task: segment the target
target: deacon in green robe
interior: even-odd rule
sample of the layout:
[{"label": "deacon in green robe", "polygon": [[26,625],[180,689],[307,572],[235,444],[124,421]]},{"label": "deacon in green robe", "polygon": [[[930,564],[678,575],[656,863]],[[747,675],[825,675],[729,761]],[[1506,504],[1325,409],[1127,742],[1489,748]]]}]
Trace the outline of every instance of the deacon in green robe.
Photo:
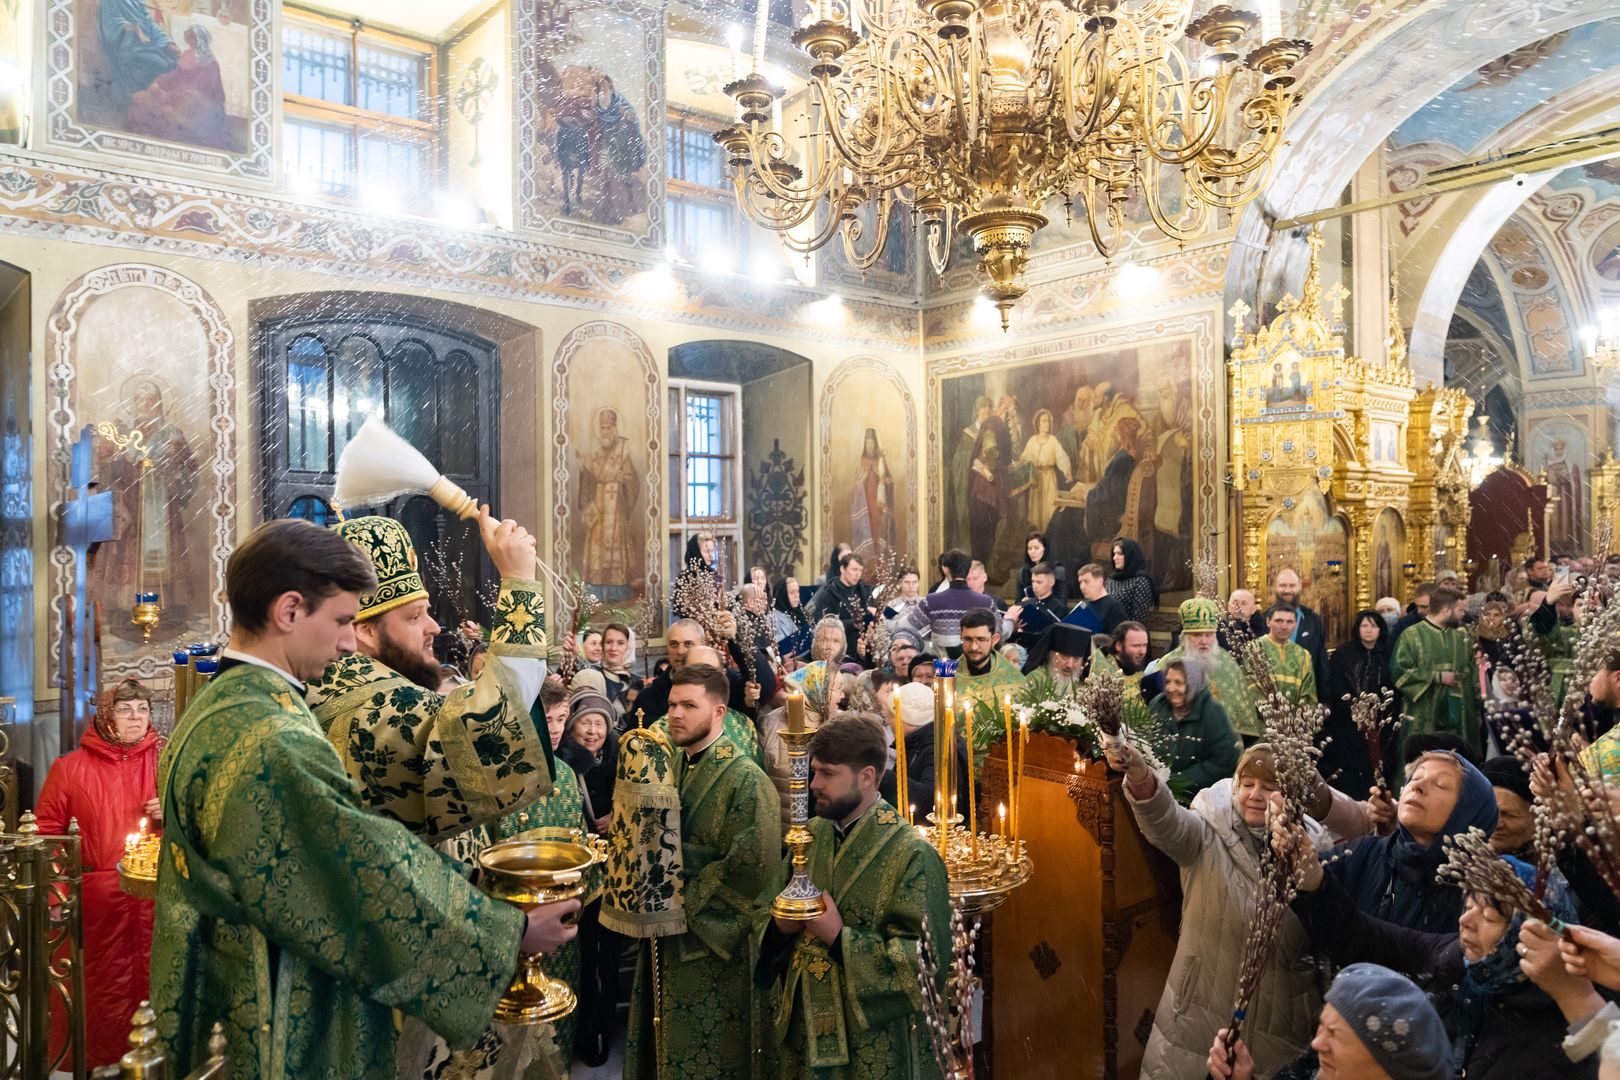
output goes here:
[{"label": "deacon in green robe", "polygon": [[1312,657],[1308,650],[1290,640],[1297,626],[1297,611],[1286,607],[1275,607],[1267,617],[1268,634],[1259,640],[1275,685],[1285,699],[1295,705],[1314,705],[1319,702]]},{"label": "deacon in green robe", "polygon": [[[963,615],[960,628],[962,652],[955,679],[955,692],[959,699],[985,705],[998,715],[1005,696],[1017,697],[1023,688],[1024,676],[1018,667],[1000,655],[1000,616],[989,608],[974,608]],[[975,771],[980,768],[1000,728],[992,724],[975,725],[973,753]]]},{"label": "deacon in green robe", "polygon": [[213,1024],[223,1024],[233,1080],[395,1080],[395,1011],[418,1018],[455,1046],[468,1046],[484,1031],[516,965],[519,946],[544,951],[568,939],[560,918],[578,908],[573,902],[525,912],[486,896],[468,882],[459,866],[369,807],[305,703],[303,684],[354,643],[351,623],[361,595],[377,585],[368,561],[345,540],[305,521],[274,521],[260,527],[237,548],[226,567],[227,592],[235,630],[218,675],[193,700],[164,751],[158,778],[166,827],[160,858],[151,966],[151,996],[162,1044],[176,1073],[201,1062]]},{"label": "deacon in green robe", "polygon": [[335,530],[370,555],[380,583],[376,592],[363,598],[356,626],[357,650],[337,660],[309,687],[308,702],[370,806],[430,840],[440,840],[493,821],[550,790],[549,754],[528,714],[544,680],[546,645],[540,585],[536,581],[532,539],[485,516],[481,522],[485,545],[502,576],[486,665],[476,679],[445,694],[437,692],[442,676],[431,645],[440,629],[428,613],[429,603],[407,532],[399,522],[383,517],[361,517],[340,523]]},{"label": "deacon in green robe", "polygon": [[[641,946],[631,1004],[624,1076],[627,1080],[722,1080],[757,1076],[759,1037],[752,978],[754,967],[753,928],[758,898],[781,856],[781,833],[775,789],[761,768],[725,734],[721,723],[730,691],[723,670],[707,664],[687,664],[673,675],[667,716],[671,741],[682,751],[678,763],[682,873],[679,885],[687,930],[652,942],[658,965],[655,981],[649,945]],[[615,834],[614,847],[633,845],[633,839]]]},{"label": "deacon in green robe", "polygon": [[[721,721],[722,730],[737,748],[757,765],[764,766],[764,755],[757,730],[753,721],[746,716],[728,707]],[[652,727],[667,738],[669,734],[669,725],[667,716],[658,719]]]},{"label": "deacon in green robe", "polygon": [[1183,630],[1178,645],[1149,667],[1149,671],[1156,671],[1172,660],[1190,658],[1202,661],[1211,697],[1221,705],[1233,730],[1239,735],[1255,739],[1265,735],[1259,718],[1252,685],[1247,675],[1233,655],[1218,647],[1217,634],[1223,614],[1219,603],[1206,598],[1196,597],[1182,603],[1179,610]]},{"label": "deacon in green robe", "polygon": [[756,981],[768,998],[767,1056],[776,1059],[769,1075],[787,1080],[931,1080],[940,1076],[925,1018],[917,957],[925,924],[937,971],[935,988],[943,997],[951,944],[947,874],[941,858],[876,790],[886,764],[887,744],[882,732],[865,718],[841,717],[825,723],[809,741],[816,817],[810,823],[809,873],[825,895],[827,913],[803,924],[770,917],[769,904],[791,875],[790,860],[783,859],[773,882],[760,896],[760,958]]},{"label": "deacon in green robe", "polygon": [[1477,752],[1482,750],[1480,724],[1482,712],[1473,639],[1460,627],[1464,600],[1449,587],[1439,586],[1431,594],[1428,617],[1404,630],[1397,641],[1390,665],[1394,684],[1402,699],[1402,737],[1445,730],[1463,737]]}]

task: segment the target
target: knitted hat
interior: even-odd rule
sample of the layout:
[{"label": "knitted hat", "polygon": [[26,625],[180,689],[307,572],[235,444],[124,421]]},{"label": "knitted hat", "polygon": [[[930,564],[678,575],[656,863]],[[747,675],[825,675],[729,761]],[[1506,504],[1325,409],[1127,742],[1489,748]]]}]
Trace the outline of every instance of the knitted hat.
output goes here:
[{"label": "knitted hat", "polygon": [[934,692],[930,686],[920,683],[907,683],[898,689],[902,722],[909,728],[915,728],[932,722],[934,718]]},{"label": "knitted hat", "polygon": [[379,516],[366,516],[343,521],[333,527],[336,532],[366,553],[371,560],[378,582],[377,592],[361,598],[357,621],[367,620],[414,601],[428,599],[428,594],[417,568],[417,557],[408,533],[399,521]]},{"label": "knitted hat", "polygon": [[1183,633],[1192,632],[1214,632],[1218,630],[1223,613],[1221,607],[1215,600],[1203,597],[1196,597],[1182,602],[1178,609]]},{"label": "knitted hat", "polygon": [[1377,1063],[1391,1076],[1404,1080],[1448,1080],[1451,1048],[1444,1026],[1425,994],[1411,980],[1386,968],[1368,963],[1357,963],[1342,969],[1324,998],[1343,1017]]},{"label": "knitted hat", "polygon": [[587,714],[599,714],[611,725],[615,717],[615,710],[607,697],[587,686],[576,685],[569,695],[569,724]]}]

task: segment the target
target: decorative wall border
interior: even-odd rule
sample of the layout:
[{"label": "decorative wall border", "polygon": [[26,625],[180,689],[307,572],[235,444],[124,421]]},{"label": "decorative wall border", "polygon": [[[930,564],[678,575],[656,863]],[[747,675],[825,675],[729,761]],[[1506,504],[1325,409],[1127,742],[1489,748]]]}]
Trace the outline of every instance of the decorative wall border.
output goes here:
[{"label": "decorative wall border", "polygon": [[[169,269],[141,263],[119,263],[98,268],[79,277],[64,290],[47,320],[44,338],[50,399],[47,427],[50,446],[47,499],[52,520],[58,520],[71,478],[72,446],[86,420],[77,415],[75,396],[78,373],[74,345],[80,317],[93,299],[126,288],[147,286],[167,293],[189,308],[202,324],[208,346],[209,426],[213,436],[206,477],[211,497],[210,514],[213,520],[211,622],[215,638],[222,640],[230,630],[225,590],[225,566],[236,539],[236,417],[234,353],[235,337],[224,311],[200,284]],[[74,592],[72,551],[67,547],[53,546],[50,559],[56,575],[50,603],[49,658],[53,682],[59,685],[62,654],[62,619],[66,597]],[[133,665],[103,666],[103,676],[135,675],[151,679],[160,666],[152,654]]]},{"label": "decorative wall border", "polygon": [[[647,533],[645,548],[647,563],[645,594],[651,604],[654,637],[662,627],[663,607],[662,569],[667,528],[664,512],[665,449],[662,444],[664,395],[661,368],[643,340],[628,328],[610,321],[593,321],[574,328],[559,344],[552,365],[552,414],[554,533],[555,568],[564,575],[571,574],[572,475],[567,434],[570,399],[569,379],[574,355],[589,341],[606,338],[627,346],[642,364],[648,416],[647,467],[643,490]],[[553,610],[559,610],[554,599]]]},{"label": "decorative wall border", "polygon": [[423,289],[617,313],[715,328],[778,334],[801,340],[866,343],[870,346],[915,349],[918,315],[913,307],[846,297],[847,323],[805,323],[800,309],[820,296],[804,290],[759,287],[745,278],[711,279],[695,272],[674,270],[677,287],[668,299],[653,295],[635,277],[647,267],[642,259],[573,250],[490,229],[449,227],[418,219],[376,217],[343,207],[301,203],[280,196],[250,194],[37,159],[0,149],[0,232],[246,263],[257,267],[303,269],[402,288]]},{"label": "decorative wall border", "polygon": [[1194,559],[1204,554],[1219,559],[1227,526],[1222,488],[1225,466],[1225,439],[1224,349],[1220,335],[1222,314],[1214,309],[1168,315],[1158,319],[1110,326],[996,351],[929,361],[926,366],[927,420],[926,468],[932,480],[927,486],[931,538],[943,537],[942,484],[936,474],[941,444],[941,379],[945,376],[1009,365],[1076,357],[1108,349],[1177,337],[1189,337],[1192,347],[1194,494]]},{"label": "decorative wall border", "polygon": [[820,534],[825,547],[836,537],[832,508],[831,432],[834,421],[832,408],[836,391],[851,375],[863,371],[875,372],[892,384],[899,393],[905,414],[906,445],[905,452],[909,468],[909,512],[906,519],[912,559],[922,560],[919,505],[922,482],[926,469],[917,457],[917,428],[915,400],[908,385],[892,365],[874,356],[857,356],[842,361],[833,371],[823,386],[819,399],[818,418],[819,448],[819,474],[818,485]]},{"label": "decorative wall border", "polygon": [[275,22],[278,5],[270,0],[250,0],[250,67],[249,146],[245,154],[167,142],[144,136],[80,124],[75,116],[78,88],[75,0],[48,0],[45,14],[44,85],[41,129],[45,143],[62,150],[125,159],[137,157],[160,169],[196,170],[263,184],[274,180],[275,119],[278,115],[275,70]]},{"label": "decorative wall border", "polygon": [[[513,52],[518,58],[518,92],[516,96],[516,219],[519,227],[560,238],[612,244],[647,251],[660,252],[664,246],[665,132],[664,77],[665,59],[663,7],[648,7],[637,0],[579,0],[590,5],[589,10],[606,11],[621,15],[642,26],[648,95],[641,123],[646,146],[648,229],[639,235],[623,229],[542,214],[537,201],[540,98],[540,43],[560,36],[541,24],[538,0],[513,0],[515,45]],[[547,10],[560,11],[554,29],[564,29],[569,14],[579,11],[563,4]]]}]

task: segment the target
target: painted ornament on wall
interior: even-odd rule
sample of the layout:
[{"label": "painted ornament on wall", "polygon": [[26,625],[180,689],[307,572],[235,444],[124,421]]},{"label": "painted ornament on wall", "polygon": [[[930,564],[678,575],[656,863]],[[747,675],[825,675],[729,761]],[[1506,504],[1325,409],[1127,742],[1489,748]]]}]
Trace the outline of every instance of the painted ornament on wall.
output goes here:
[{"label": "painted ornament on wall", "polygon": [[49,70],[46,75],[46,138],[52,145],[101,153],[134,156],[156,162],[259,180],[271,179],[273,93],[271,28],[273,11],[269,0],[50,0],[47,21]]}]

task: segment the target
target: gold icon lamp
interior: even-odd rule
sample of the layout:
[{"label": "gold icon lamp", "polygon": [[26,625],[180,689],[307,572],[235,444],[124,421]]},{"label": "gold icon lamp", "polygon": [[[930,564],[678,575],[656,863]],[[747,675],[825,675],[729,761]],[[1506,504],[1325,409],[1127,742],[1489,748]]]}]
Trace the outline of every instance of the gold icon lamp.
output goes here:
[{"label": "gold icon lamp", "polygon": [[148,820],[143,816],[139,822],[137,832],[126,836],[125,854],[118,864],[120,890],[127,895],[141,899],[155,900],[157,888],[157,866],[161,843],[161,835],[148,832]]},{"label": "gold icon lamp", "polygon": [[[491,896],[527,910],[569,899],[589,903],[587,872],[602,859],[598,849],[581,842],[520,838],[493,845],[478,855],[482,889]],[[497,1022],[515,1025],[535,1025],[555,1021],[573,1012],[578,999],[567,984],[543,973],[540,954],[522,952],[514,979],[498,1003],[494,1016]]]}]

